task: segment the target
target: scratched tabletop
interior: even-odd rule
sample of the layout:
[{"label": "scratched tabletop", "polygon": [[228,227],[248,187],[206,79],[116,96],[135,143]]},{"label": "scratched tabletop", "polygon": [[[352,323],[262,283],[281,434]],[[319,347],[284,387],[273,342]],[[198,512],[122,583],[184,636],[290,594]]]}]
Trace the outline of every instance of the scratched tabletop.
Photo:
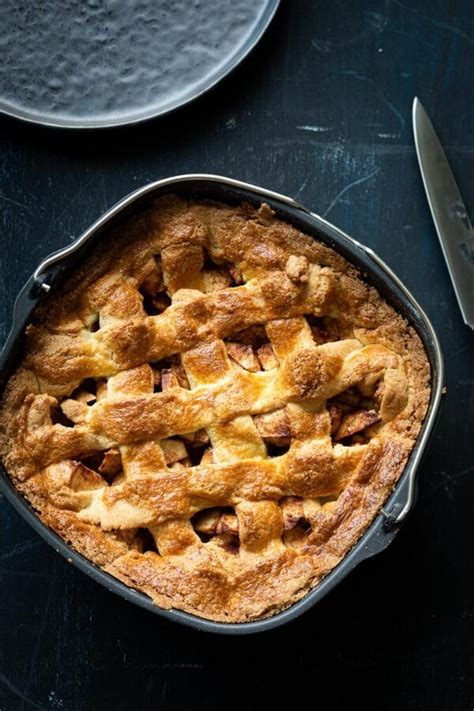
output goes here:
[{"label": "scratched tabletop", "polygon": [[122,196],[149,181],[185,172],[212,172],[245,180],[293,196],[378,252],[406,283],[432,320],[442,343],[447,365],[448,389],[438,426],[420,470],[418,503],[392,545],[382,554],[361,565],[321,603],[288,626],[253,637],[216,637],[163,621],[113,595],[67,563],[42,541],[4,499],[0,501],[0,709],[71,709],[266,708],[287,698],[291,706],[331,704],[328,708],[473,710],[474,706],[474,523],[474,333],[463,325],[429,213],[418,170],[412,138],[411,102],[418,94],[438,130],[468,205],[474,215],[474,3],[469,0],[283,0],[274,22],[258,47],[232,75],[207,95],[169,117],[132,128],[86,133],[46,129],[5,118],[0,119],[0,167],[1,261],[0,336],[3,341],[10,324],[13,297],[43,256],[68,243]]}]

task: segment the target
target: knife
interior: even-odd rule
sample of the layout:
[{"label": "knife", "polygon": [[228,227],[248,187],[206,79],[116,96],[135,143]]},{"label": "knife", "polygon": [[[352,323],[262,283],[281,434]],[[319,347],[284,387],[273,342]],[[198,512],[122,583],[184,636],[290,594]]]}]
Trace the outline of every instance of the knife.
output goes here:
[{"label": "knife", "polygon": [[474,330],[474,231],[458,187],[442,147],[429,118],[419,100],[415,98],[413,104],[413,125],[415,145],[420,169],[432,216],[464,322]]}]

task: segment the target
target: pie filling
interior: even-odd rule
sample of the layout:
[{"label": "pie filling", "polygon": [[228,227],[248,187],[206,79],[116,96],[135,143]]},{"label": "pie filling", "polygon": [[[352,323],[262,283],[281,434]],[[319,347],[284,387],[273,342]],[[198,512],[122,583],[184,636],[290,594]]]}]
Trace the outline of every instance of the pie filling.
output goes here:
[{"label": "pie filling", "polygon": [[0,453],[5,469],[44,522],[82,554],[126,584],[149,595],[159,607],[181,609],[209,619],[241,623],[275,614],[300,599],[341,561],[374,519],[400,477],[423,422],[429,398],[429,365],[418,335],[338,253],[275,217],[269,207],[188,201],[168,195],[134,218],[111,230],[91,258],[36,311],[26,333],[26,354],[5,390],[0,412]]}]

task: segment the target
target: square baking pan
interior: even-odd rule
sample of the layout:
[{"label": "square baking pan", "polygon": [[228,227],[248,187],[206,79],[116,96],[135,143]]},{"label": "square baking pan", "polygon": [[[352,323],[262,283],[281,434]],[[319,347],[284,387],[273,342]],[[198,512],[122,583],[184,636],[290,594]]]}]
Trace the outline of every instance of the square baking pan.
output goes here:
[{"label": "square baking pan", "polygon": [[431,367],[431,392],[428,410],[419,435],[405,468],[390,496],[367,530],[339,564],[314,588],[289,608],[271,617],[252,622],[236,623],[213,622],[186,612],[160,609],[147,596],[130,588],[101,569],[77,552],[43,523],[30,505],[17,490],[4,469],[0,469],[0,491],[41,537],[74,565],[111,591],[141,607],[163,617],[203,631],[227,634],[248,634],[275,628],[297,617],[317,603],[359,563],[386,548],[393,539],[412,508],[416,497],[416,474],[433,429],[440,405],[444,380],[443,358],[438,339],[428,318],[409,291],[392,271],[375,253],[293,199],[259,187],[226,177],[203,174],[189,174],[159,180],[134,191],[109,210],[78,238],[65,248],[48,256],[38,267],[28,280],[15,301],[12,327],[0,357],[0,386],[1,390],[17,364],[23,348],[25,328],[35,308],[48,293],[53,292],[90,252],[98,241],[107,238],[107,233],[112,224],[142,209],[160,195],[171,193],[194,199],[213,199],[233,204],[245,201],[256,204],[264,202],[270,205],[278,217],[292,224],[305,233],[327,244],[359,269],[365,280],[376,288],[386,301],[409,322],[422,340]]}]

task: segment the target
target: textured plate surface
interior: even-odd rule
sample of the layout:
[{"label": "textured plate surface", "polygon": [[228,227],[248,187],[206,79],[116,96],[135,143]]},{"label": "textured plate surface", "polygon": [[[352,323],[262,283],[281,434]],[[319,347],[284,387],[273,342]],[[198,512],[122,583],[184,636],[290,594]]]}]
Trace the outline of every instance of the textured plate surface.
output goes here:
[{"label": "textured plate surface", "polygon": [[258,41],[276,11],[280,0],[80,0],[43,0],[39,3],[35,0],[1,0],[0,47],[0,111],[27,120],[49,125],[82,128],[104,127],[132,123],[168,112],[192,100],[215,84],[240,62]]}]

